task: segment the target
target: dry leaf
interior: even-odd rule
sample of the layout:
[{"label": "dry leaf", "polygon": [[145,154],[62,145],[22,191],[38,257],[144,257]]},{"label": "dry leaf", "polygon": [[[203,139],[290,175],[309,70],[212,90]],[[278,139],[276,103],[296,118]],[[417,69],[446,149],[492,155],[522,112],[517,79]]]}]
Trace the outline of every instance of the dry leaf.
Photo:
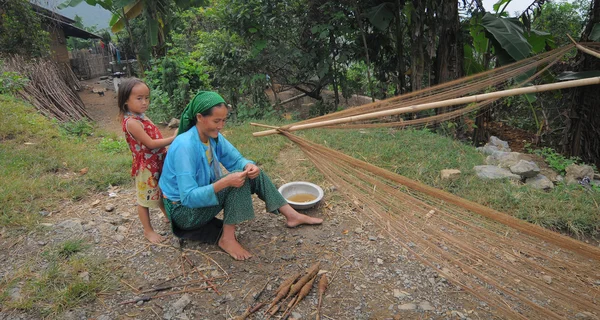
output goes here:
[{"label": "dry leaf", "polygon": [[79,171],[80,173],[80,175],[84,175],[88,172],[88,168],[84,168]]}]

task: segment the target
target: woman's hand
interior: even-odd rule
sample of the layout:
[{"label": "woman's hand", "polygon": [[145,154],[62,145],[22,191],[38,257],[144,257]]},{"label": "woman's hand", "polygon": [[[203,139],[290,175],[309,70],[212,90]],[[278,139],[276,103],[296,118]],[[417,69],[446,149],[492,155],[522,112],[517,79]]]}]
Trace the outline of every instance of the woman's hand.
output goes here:
[{"label": "woman's hand", "polygon": [[226,178],[228,181],[228,186],[238,188],[244,185],[247,175],[247,171],[242,171],[244,172],[238,172],[232,173],[226,176]]},{"label": "woman's hand", "polygon": [[247,173],[248,178],[252,179],[257,178],[260,172],[260,168],[257,166],[251,163],[250,163],[246,165],[244,169],[244,172],[248,172]]}]

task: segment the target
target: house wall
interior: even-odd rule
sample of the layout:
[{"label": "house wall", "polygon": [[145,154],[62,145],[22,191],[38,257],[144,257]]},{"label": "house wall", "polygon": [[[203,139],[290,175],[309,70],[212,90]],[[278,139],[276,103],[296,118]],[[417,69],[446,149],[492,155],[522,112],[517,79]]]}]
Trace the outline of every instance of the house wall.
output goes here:
[{"label": "house wall", "polygon": [[84,79],[89,79],[109,74],[110,63],[110,55],[94,54],[84,49],[71,52],[72,59],[70,60],[71,68],[78,77]]},{"label": "house wall", "polygon": [[53,59],[58,62],[63,63],[69,63],[69,57],[68,50],[66,44],[66,39],[62,28],[55,27],[53,28],[49,28],[48,32],[50,33],[50,48],[52,52]]}]

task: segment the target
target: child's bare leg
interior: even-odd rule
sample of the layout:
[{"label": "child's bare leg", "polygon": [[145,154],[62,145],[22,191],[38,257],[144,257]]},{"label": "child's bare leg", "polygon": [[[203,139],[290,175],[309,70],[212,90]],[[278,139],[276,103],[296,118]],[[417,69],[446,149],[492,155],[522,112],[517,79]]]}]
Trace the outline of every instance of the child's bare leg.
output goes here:
[{"label": "child's bare leg", "polygon": [[323,223],[323,219],[309,216],[299,213],[288,204],[287,204],[278,209],[286,217],[287,221],[287,226],[291,228],[304,224],[315,225]]},{"label": "child's bare leg", "polygon": [[163,214],[163,222],[166,223],[170,223],[170,221],[167,215],[166,209],[165,209],[163,201],[159,201],[159,207]]},{"label": "child's bare leg", "polygon": [[252,254],[243,248],[237,240],[235,236],[235,230],[236,226],[232,225],[224,224],[222,234],[218,244],[224,251],[231,255],[234,259],[239,260],[245,260],[253,256]]},{"label": "child's bare leg", "polygon": [[143,226],[144,231],[144,235],[150,242],[155,243],[163,242],[166,239],[154,231],[151,225],[150,218],[149,208],[138,205],[138,215],[141,222]]}]

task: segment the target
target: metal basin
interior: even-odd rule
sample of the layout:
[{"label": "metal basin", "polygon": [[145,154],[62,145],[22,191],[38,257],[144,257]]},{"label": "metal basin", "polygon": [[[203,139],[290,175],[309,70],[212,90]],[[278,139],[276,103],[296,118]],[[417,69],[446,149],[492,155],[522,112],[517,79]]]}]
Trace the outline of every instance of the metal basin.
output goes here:
[{"label": "metal basin", "polygon": [[[295,209],[306,209],[310,208],[314,206],[321,201],[324,195],[322,188],[310,182],[298,181],[283,184],[278,190],[291,206]],[[306,194],[314,196],[314,199],[309,201],[294,201],[294,196],[299,197]]]}]

